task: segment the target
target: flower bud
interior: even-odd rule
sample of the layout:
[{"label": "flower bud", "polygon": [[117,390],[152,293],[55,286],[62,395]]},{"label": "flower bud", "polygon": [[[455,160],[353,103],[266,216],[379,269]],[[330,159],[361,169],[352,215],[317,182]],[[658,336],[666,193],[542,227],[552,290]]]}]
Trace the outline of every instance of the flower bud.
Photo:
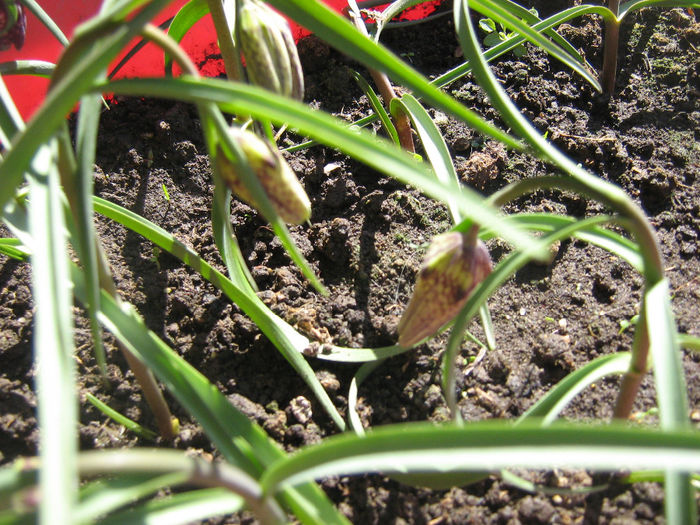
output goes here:
[{"label": "flower bud", "polygon": [[398,325],[399,345],[408,348],[436,332],[445,324],[454,318],[466,302],[472,290],[491,272],[492,264],[485,244],[477,239],[472,241],[469,236],[460,232],[449,232],[434,237],[419,271],[412,297]]},{"label": "flower bud", "polygon": [[[265,192],[281,218],[287,223],[300,224],[310,219],[311,209],[310,202],[300,182],[279,151],[275,149],[267,142],[251,132],[231,127],[230,132],[233,138],[237,143],[251,169],[257,176]],[[224,153],[222,149],[218,147],[215,165],[221,177],[235,194],[242,200],[256,209],[260,208],[253,196],[236,171],[235,165]]]},{"label": "flower bud", "polygon": [[22,6],[15,0],[0,0],[0,51],[9,49],[13,45],[18,50],[22,48],[25,39],[26,23],[26,16]]},{"label": "flower bud", "polygon": [[246,69],[251,82],[274,92],[301,100],[304,92],[303,74],[296,46],[287,20],[267,5],[256,0],[246,0],[242,6],[239,16],[239,33],[240,43],[246,63]]}]

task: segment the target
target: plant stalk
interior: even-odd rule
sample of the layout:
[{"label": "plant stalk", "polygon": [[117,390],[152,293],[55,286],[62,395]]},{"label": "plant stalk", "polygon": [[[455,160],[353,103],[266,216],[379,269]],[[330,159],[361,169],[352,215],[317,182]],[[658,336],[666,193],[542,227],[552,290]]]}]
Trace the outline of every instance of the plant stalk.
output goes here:
[{"label": "plant stalk", "polygon": [[[239,54],[237,51],[234,39],[234,28],[230,27],[222,5],[225,0],[207,0],[208,6],[215,28],[228,80],[239,81],[243,79],[242,68]],[[188,73],[193,74],[189,70]]]},{"label": "plant stalk", "polygon": [[[380,71],[373,69],[368,69],[370,75],[374,81],[382,97],[385,107],[389,110],[399,138],[399,142],[402,148],[411,153],[415,153],[415,148],[409,116],[398,108],[395,112],[391,112],[391,101],[398,97],[387,75]],[[362,19],[353,9],[345,8],[344,12],[350,19],[358,30],[366,36],[369,37],[366,27]]]},{"label": "plant stalk", "polygon": [[601,76],[601,84],[606,95],[611,96],[614,94],[615,87],[619,41],[620,22],[617,18],[619,11],[619,0],[609,0],[608,7],[615,16],[615,19],[606,19],[605,23],[604,42],[604,51],[603,66]]}]

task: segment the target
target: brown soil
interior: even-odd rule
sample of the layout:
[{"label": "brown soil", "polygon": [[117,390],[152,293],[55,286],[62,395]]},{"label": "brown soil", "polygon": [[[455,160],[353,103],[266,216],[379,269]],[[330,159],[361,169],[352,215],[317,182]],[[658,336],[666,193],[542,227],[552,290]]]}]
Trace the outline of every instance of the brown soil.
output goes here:
[{"label": "brown soil", "polygon": [[[495,65],[496,73],[524,113],[566,153],[597,174],[624,187],[648,213],[661,243],[680,332],[700,335],[698,230],[700,214],[698,124],[700,24],[683,10],[645,10],[624,23],[616,97],[608,101],[558,63],[531,47],[523,58],[506,57]],[[264,221],[250,207],[235,201],[232,212],[233,227],[259,286],[273,310],[306,333],[312,328],[344,346],[382,346],[396,342],[395,325],[410,295],[420,259],[431,237],[451,227],[446,208],[328,148],[314,147],[288,157],[313,202],[311,224],[292,228],[294,237],[331,292],[329,298],[316,295],[290,261]],[[550,265],[527,265],[489,300],[498,346],[460,379],[462,414],[466,421],[517,417],[567,374],[599,355],[630,349],[634,330],[620,327],[636,314],[642,280],[627,264],[601,250],[579,242],[563,242]],[[138,236],[100,218],[99,230],[123,297],[135,305],[151,328],[289,451],[337,432],[300,378],[240,310],[203,279]],[[196,111],[191,106],[165,101],[118,99],[102,117],[95,182],[96,194],[131,209],[167,229],[209,261],[221,267],[210,228],[211,178]],[[323,481],[324,489],[353,523],[663,523],[663,489],[654,483],[619,486],[592,495],[529,495],[493,477],[471,486],[443,491],[411,488],[377,475]],[[0,464],[36,452],[37,437],[31,342],[32,305],[27,265],[0,257]],[[414,351],[387,361],[360,389],[362,421],[371,426],[407,421],[443,421],[449,416],[439,386],[439,364],[445,341],[444,335]],[[548,167],[530,158],[508,152],[452,119],[434,112],[463,181],[487,195],[520,177],[550,173]],[[355,63],[311,37],[301,44],[310,104],[351,120],[367,114],[370,108],[350,75]],[[133,419],[155,429],[154,421],[123,359],[108,337],[110,390],[100,384],[84,323],[78,331],[81,392],[90,392]],[[426,75],[438,75],[461,61],[450,17],[386,33],[383,41]],[[152,446],[151,442],[125,432],[86,402],[81,403],[81,448]],[[581,217],[603,211],[600,205],[567,193],[540,191],[511,205],[510,211],[549,211]],[[610,418],[619,380],[607,378],[574,400],[563,416],[578,420]],[[348,386],[356,367],[311,360],[339,409],[345,412]],[[600,29],[596,19],[586,19],[561,31],[599,67]],[[603,479],[581,471],[520,473],[528,479],[550,487],[585,487]],[[201,429],[170,399],[183,428],[175,446],[215,452]],[[448,87],[453,95],[488,118],[498,119],[475,84],[466,78]],[[700,355],[684,354],[692,418],[700,421]],[[643,413],[655,405],[652,375],[646,377],[634,410]],[[311,401],[313,417],[307,421],[293,410],[299,395]],[[508,247],[495,241],[488,245],[495,262],[504,256]],[[462,351],[465,369],[479,348],[466,343]],[[567,6],[563,2],[545,3],[541,17]],[[251,521],[247,515],[227,517],[216,523]],[[172,202],[166,203],[161,185],[166,185]]]}]

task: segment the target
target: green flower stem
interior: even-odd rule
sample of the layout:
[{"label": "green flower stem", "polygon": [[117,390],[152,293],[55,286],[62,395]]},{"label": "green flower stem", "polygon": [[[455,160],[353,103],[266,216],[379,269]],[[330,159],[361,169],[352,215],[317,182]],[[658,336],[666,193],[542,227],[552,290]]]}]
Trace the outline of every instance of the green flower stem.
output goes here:
[{"label": "green flower stem", "polygon": [[[525,139],[536,156],[556,166],[574,182],[582,187],[582,192],[605,205],[629,220],[628,228],[639,245],[644,264],[643,271],[646,289],[650,289],[664,279],[664,271],[660,249],[653,229],[644,213],[622,189],[588,172],[557,149],[532,126],[513,103],[500,85],[485,61],[468,14],[468,0],[461,0],[455,4],[455,22],[463,49],[472,60],[473,72],[480,84],[487,92],[492,103],[515,133]],[[643,373],[648,365],[649,344],[647,320],[640,317],[640,321],[635,336],[632,362],[629,374],[623,381],[623,387],[618,396],[620,409],[615,411],[618,417],[626,416],[625,411],[630,405],[628,398],[635,395]],[[645,306],[642,298],[642,311]]]},{"label": "green flower stem", "polygon": [[621,21],[617,19],[619,8],[619,0],[609,0],[608,7],[615,16],[615,18],[609,18],[605,20],[604,47],[604,55],[603,66],[601,76],[601,84],[605,93],[610,96],[614,93],[616,75],[620,25]]},{"label": "green flower stem", "polygon": [[[614,412],[614,418],[626,419],[631,412],[634,401],[644,375],[648,371],[649,341],[648,327],[643,314],[646,302],[642,299],[640,318],[635,335],[632,356],[629,369],[623,377]],[[547,176],[524,179],[507,186],[491,196],[489,202],[496,206],[500,206],[524,194],[540,189],[550,189],[569,190],[605,202],[605,195],[593,189],[581,180],[563,176]],[[647,253],[639,243],[645,263],[645,272],[651,274],[647,279],[648,286],[652,285],[650,279],[662,274],[660,251],[651,227],[639,208],[627,199],[626,206],[619,206],[618,211],[628,211],[624,225],[628,230],[640,232],[636,236],[638,243],[641,237],[647,239]],[[650,263],[653,271],[649,271]]]},{"label": "green flower stem", "polygon": [[[237,81],[243,79],[242,67],[239,54],[236,48],[235,41],[232,37],[235,28],[230,27],[224,12],[222,0],[207,0],[208,7],[216,30],[219,45],[228,79]],[[237,2],[236,9],[238,8]]]}]

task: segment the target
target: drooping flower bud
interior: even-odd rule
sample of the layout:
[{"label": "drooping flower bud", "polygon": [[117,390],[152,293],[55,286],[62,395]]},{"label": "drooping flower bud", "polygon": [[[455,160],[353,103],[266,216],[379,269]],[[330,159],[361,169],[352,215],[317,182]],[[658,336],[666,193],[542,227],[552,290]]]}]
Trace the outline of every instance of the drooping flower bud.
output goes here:
[{"label": "drooping flower bud", "polygon": [[487,248],[483,242],[460,232],[450,232],[435,236],[424,259],[418,274],[413,294],[398,326],[399,342],[400,346],[407,348],[412,346],[436,332],[445,324],[454,318],[466,302],[472,290],[491,272],[492,264]]},{"label": "drooping flower bud", "polygon": [[301,100],[304,92],[303,74],[296,46],[288,22],[280,15],[267,5],[256,0],[246,0],[240,10],[238,23],[240,43],[246,63],[246,69],[251,82],[274,92]]},{"label": "drooping flower bud", "polygon": [[[264,140],[253,133],[239,128],[231,128],[230,133],[240,148],[251,169],[257,176],[268,197],[281,218],[287,223],[300,224],[308,220],[311,213],[311,205],[303,187],[281,153]],[[222,148],[217,147],[217,158],[215,164],[221,177],[235,194],[242,200],[256,209],[260,208],[252,195],[236,171],[235,165],[225,154]]]},{"label": "drooping flower bud", "polygon": [[0,51],[9,49],[13,45],[18,50],[22,48],[25,39],[26,23],[26,17],[22,5],[15,0],[0,0]]}]

